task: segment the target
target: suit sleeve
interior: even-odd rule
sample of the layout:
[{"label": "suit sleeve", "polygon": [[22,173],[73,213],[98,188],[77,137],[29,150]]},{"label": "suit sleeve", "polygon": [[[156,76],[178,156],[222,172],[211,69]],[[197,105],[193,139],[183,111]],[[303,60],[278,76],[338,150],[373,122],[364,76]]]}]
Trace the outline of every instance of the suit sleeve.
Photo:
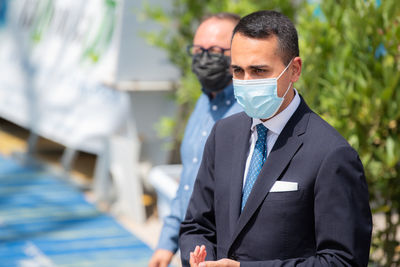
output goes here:
[{"label": "suit sleeve", "polygon": [[367,266],[368,264],[372,227],[372,219],[369,204],[368,191],[362,164],[357,154],[350,146],[338,148],[325,157],[320,167],[315,181],[314,190],[314,214],[316,245],[316,254],[308,258],[297,258],[285,260],[278,260],[251,262],[241,262],[241,267],[270,266],[283,266],[287,267],[292,266],[306,267],[317,266]]},{"label": "suit sleeve", "polygon": [[215,260],[216,256],[216,232],[214,212],[214,177],[213,173],[214,167],[215,129],[218,123],[214,125],[214,126],[208,138],[205,146],[202,160],[195,183],[192,195],[190,200],[185,219],[181,224],[179,243],[181,253],[181,257],[183,266],[189,266],[189,262],[190,252],[193,251],[196,245],[205,245],[207,253],[207,260]]}]

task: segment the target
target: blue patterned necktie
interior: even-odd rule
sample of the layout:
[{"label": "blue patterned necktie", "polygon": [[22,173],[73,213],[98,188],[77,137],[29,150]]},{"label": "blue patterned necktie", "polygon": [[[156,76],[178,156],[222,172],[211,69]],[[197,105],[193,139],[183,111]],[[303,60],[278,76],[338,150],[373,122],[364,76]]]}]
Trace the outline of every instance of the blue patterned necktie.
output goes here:
[{"label": "blue patterned necktie", "polygon": [[267,154],[267,149],[266,138],[268,129],[262,124],[256,125],[258,138],[255,145],[254,150],[248,170],[247,176],[244,188],[243,188],[241,209],[242,211],[249,196],[253,186],[261,170],[266,158]]}]

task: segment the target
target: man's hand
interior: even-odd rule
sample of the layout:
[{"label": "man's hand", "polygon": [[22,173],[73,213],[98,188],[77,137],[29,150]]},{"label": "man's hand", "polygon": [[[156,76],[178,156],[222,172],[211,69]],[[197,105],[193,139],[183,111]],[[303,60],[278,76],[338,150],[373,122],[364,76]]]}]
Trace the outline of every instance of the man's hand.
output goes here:
[{"label": "man's hand", "polygon": [[149,262],[148,267],[167,267],[171,261],[174,254],[171,251],[163,249],[158,249],[153,253],[152,257]]},{"label": "man's hand", "polygon": [[197,246],[193,252],[190,252],[190,258],[189,262],[191,267],[198,267],[201,262],[204,262],[205,259],[207,254],[206,249],[204,245],[200,246],[202,247]]},{"label": "man's hand", "polygon": [[204,245],[200,246],[202,247],[196,246],[196,247],[194,251],[190,253],[190,266],[193,267],[240,267],[240,262],[235,261],[228,259],[223,259],[216,261],[205,261],[205,260],[207,253]]},{"label": "man's hand", "polygon": [[198,267],[240,267],[240,262],[235,261],[228,259],[225,259],[227,258],[216,261],[206,261],[199,264]]}]

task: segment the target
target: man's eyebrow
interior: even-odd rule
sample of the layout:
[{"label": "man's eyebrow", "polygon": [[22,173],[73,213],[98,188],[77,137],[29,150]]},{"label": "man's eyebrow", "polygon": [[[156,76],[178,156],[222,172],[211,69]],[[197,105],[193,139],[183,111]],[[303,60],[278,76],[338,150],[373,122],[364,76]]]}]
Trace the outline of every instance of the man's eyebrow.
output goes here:
[{"label": "man's eyebrow", "polygon": [[[249,68],[256,69],[265,68],[269,69],[271,67],[268,65],[251,65],[246,68]],[[241,68],[243,67],[233,64],[231,64],[231,67],[234,68]]]},{"label": "man's eyebrow", "polygon": [[249,68],[256,69],[266,68],[270,68],[270,66],[268,65],[250,65]]}]

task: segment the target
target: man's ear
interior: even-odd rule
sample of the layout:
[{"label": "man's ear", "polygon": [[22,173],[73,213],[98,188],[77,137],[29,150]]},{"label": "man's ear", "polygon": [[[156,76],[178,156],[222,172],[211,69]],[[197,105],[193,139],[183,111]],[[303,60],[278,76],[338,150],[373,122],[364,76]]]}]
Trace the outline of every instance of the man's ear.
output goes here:
[{"label": "man's ear", "polygon": [[302,61],[300,57],[295,57],[293,60],[291,69],[292,75],[291,82],[297,82],[300,76],[302,68]]}]

